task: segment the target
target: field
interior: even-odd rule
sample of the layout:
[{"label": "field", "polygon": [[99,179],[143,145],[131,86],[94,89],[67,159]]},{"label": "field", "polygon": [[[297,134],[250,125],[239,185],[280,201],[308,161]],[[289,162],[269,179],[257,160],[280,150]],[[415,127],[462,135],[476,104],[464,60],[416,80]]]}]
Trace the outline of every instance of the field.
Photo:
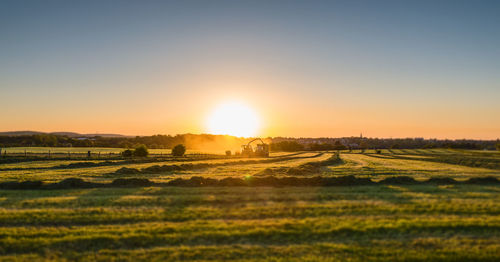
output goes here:
[{"label": "field", "polygon": [[[243,158],[207,155],[178,158],[118,159],[114,160],[96,159],[52,159],[32,161],[20,159],[0,164],[0,177],[5,189],[0,190],[0,260],[45,260],[192,261],[440,261],[500,261],[500,159],[499,152],[467,151],[444,149],[424,150],[390,150],[358,152],[342,152],[338,160],[333,152],[274,153],[270,158]],[[298,185],[264,184],[271,177],[279,179],[295,178],[299,181],[313,181],[319,176],[325,179],[342,179],[349,175],[374,183],[369,185],[344,184]],[[220,184],[178,184],[193,181],[192,177],[220,182],[235,178],[248,183],[242,186]],[[37,188],[7,189],[18,181],[42,181]],[[146,179],[151,185],[113,184],[115,179]],[[90,184],[62,183],[71,178],[78,178]],[[432,178],[452,179],[439,183],[428,182]],[[473,182],[474,178],[491,177],[483,182]],[[65,185],[64,190],[50,185]],[[401,176],[415,179],[405,181]]]}]

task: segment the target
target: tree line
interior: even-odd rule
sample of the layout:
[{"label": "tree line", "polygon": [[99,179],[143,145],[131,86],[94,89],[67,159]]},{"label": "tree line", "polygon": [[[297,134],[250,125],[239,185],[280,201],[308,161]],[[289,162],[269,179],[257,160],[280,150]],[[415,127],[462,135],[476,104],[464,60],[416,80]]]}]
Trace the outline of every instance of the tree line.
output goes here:
[{"label": "tree line", "polygon": [[[102,147],[125,148],[135,148],[139,145],[144,145],[151,149],[170,149],[179,144],[183,144],[189,149],[201,149],[216,148],[220,150],[234,148],[247,143],[249,139],[221,135],[199,134],[162,135],[127,137],[69,137],[64,135],[44,134],[37,134],[33,135],[0,136],[0,147],[27,147],[31,146],[44,147]],[[354,137],[332,138],[300,138],[270,137],[264,139],[270,146],[271,151],[279,151],[326,150],[361,149],[412,149],[445,148],[488,150],[500,149],[500,140],[477,140],[463,139],[459,140],[439,139],[407,138],[372,138]]]},{"label": "tree line", "polygon": [[299,144],[306,150],[335,150],[344,147],[347,149],[420,149],[443,148],[463,149],[486,150],[500,150],[500,140],[485,140],[463,139],[452,140],[450,139],[435,139],[413,138],[376,138],[354,137],[330,138],[326,137],[322,138],[299,138],[276,137],[272,138],[273,143],[284,145],[282,151],[288,151],[288,149]]},{"label": "tree line", "polygon": [[140,145],[144,145],[150,149],[171,149],[180,144],[185,145],[187,149],[200,149],[198,150],[216,149],[221,150],[238,148],[243,144],[249,143],[250,138],[242,138],[224,135],[198,134],[161,135],[144,136],[128,137],[124,136],[116,137],[101,136],[83,137],[71,137],[66,135],[50,134],[36,134],[32,135],[26,135],[0,136],[0,148],[11,147],[99,147],[122,148],[135,148]]}]

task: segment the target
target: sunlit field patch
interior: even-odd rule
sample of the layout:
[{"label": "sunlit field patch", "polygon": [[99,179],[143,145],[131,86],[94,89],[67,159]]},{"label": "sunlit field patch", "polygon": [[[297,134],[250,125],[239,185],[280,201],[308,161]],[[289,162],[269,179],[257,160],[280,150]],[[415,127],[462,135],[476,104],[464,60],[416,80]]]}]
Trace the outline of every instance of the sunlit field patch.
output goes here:
[{"label": "sunlit field patch", "polygon": [[[442,261],[471,260],[496,261],[500,259],[500,184],[417,184],[425,179],[437,177],[453,178],[460,181],[485,176],[500,177],[498,168],[470,167],[469,158],[477,159],[478,153],[468,151],[458,156],[456,151],[443,150],[438,156],[435,149],[401,152],[405,159],[392,152],[342,153],[337,161],[333,152],[275,153],[269,158],[231,158],[185,161],[166,161],[150,163],[128,163],[89,167],[72,166],[73,161],[56,160],[52,161],[0,164],[2,181],[42,180],[46,183],[58,182],[71,177],[98,183],[107,183],[120,178],[145,178],[162,184],[180,178],[187,180],[194,176],[219,179],[231,177],[249,181],[258,177],[336,178],[351,175],[357,178],[367,177],[375,181],[402,175],[418,180],[412,184],[384,184],[324,187],[319,186],[251,187],[234,186],[212,187],[159,186],[122,188],[118,187],[77,189],[0,190],[0,258],[6,260],[64,260],[179,261],[233,260],[252,261],[297,261],[438,260]],[[440,162],[443,155],[464,158],[463,165]],[[156,165],[179,166],[184,170],[171,171],[167,168],[149,168]],[[130,174],[116,172],[124,167],[138,171]],[[485,155],[484,160],[490,161],[497,156]],[[63,164],[66,168],[54,168]]]}]

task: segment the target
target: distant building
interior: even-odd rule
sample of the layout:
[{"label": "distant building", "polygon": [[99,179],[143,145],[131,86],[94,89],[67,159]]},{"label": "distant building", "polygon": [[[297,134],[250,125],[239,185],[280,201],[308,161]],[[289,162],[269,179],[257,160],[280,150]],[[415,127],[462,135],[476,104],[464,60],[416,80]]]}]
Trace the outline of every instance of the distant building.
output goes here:
[{"label": "distant building", "polygon": [[355,149],[359,149],[359,145],[356,143],[352,143],[348,145],[348,148]]},{"label": "distant building", "polygon": [[77,139],[75,140],[83,141],[87,140],[94,141],[96,140],[94,138],[84,137],[78,137],[74,139]]}]

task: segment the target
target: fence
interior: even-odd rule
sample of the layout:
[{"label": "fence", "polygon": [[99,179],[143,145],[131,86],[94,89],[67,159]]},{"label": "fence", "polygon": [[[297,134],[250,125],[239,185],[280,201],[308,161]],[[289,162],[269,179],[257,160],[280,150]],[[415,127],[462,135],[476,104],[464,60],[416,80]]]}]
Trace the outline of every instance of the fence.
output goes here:
[{"label": "fence", "polygon": [[[42,150],[32,151],[26,150],[19,152],[19,150],[15,150],[11,151],[4,149],[0,149],[0,159],[7,159],[11,158],[16,159],[55,159],[53,160],[59,159],[63,160],[76,159],[106,159],[110,160],[115,159],[124,159],[120,152],[114,152],[86,151],[78,152],[80,151],[70,151],[64,152],[58,151],[54,152],[53,150],[41,151]],[[189,158],[198,158],[213,157],[218,155],[213,154],[195,153],[188,153],[183,156]],[[161,153],[149,153],[148,157],[155,158],[174,158],[171,153]]]}]

